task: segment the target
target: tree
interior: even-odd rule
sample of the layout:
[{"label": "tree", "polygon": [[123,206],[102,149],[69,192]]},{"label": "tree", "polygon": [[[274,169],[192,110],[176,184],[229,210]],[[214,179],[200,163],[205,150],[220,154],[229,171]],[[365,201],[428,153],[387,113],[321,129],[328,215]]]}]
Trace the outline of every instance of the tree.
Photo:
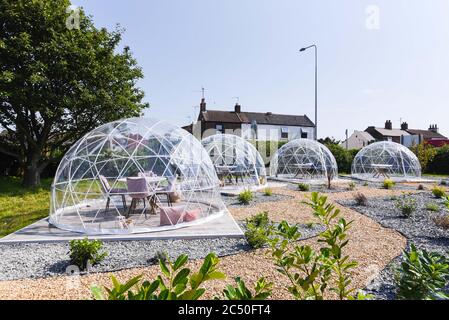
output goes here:
[{"label": "tree", "polygon": [[138,66],[128,47],[118,50],[123,30],[119,28],[111,32],[105,29],[97,29],[90,18],[81,10],[75,14],[69,10],[70,0],[0,0],[0,127],[7,131],[8,139],[0,139],[0,152],[18,159],[23,171],[23,185],[30,187],[40,185],[40,173],[51,163],[59,160],[64,151],[79,138],[100,124],[126,117],[139,116],[148,105],[142,102],[144,94],[136,85],[136,81],[144,76],[141,70]]}]

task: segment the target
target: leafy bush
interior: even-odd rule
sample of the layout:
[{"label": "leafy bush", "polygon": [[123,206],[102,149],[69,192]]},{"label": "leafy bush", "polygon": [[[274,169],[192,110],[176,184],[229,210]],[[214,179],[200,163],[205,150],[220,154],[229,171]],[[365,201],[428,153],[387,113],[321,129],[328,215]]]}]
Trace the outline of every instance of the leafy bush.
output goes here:
[{"label": "leafy bush", "polygon": [[248,289],[243,281],[238,277],[234,279],[238,287],[234,287],[231,285],[227,285],[223,292],[223,296],[228,300],[265,300],[271,295],[272,291],[273,283],[267,282],[265,278],[261,278],[256,282],[254,290],[254,294]]},{"label": "leafy bush", "polygon": [[397,287],[397,298],[405,300],[420,300],[442,298],[449,298],[441,291],[447,284],[449,280],[449,262],[446,257],[437,253],[429,252],[422,250],[418,250],[414,244],[411,244],[410,252],[404,251],[401,264],[397,271],[396,279]]},{"label": "leafy bush", "polygon": [[416,200],[413,198],[404,196],[404,197],[399,198],[396,203],[396,208],[400,210],[403,216],[408,217],[409,217],[415,212],[417,207],[416,204]]},{"label": "leafy bush", "polygon": [[447,186],[448,183],[446,182],[448,181],[442,180],[440,183],[441,186]]},{"label": "leafy bush", "polygon": [[354,182],[350,182],[348,185],[348,190],[352,191],[355,190],[356,186],[356,183]]},{"label": "leafy bush", "polygon": [[359,150],[347,150],[338,144],[330,142],[330,140],[327,144],[325,140],[324,143],[329,149],[334,156],[336,160],[339,170],[339,172],[349,174],[351,173],[351,169],[352,163],[358,151]]},{"label": "leafy bush", "polygon": [[449,215],[445,215],[443,216],[436,216],[432,217],[432,219],[437,227],[441,228],[445,230],[449,230]]},{"label": "leafy bush", "polygon": [[165,251],[159,251],[158,249],[153,257],[149,259],[149,262],[154,263],[158,263],[160,261],[166,262],[168,257],[168,253]]},{"label": "leafy bush", "polygon": [[238,199],[240,203],[247,205],[253,200],[253,194],[251,190],[247,189],[248,190],[243,191],[238,195]]},{"label": "leafy bush", "polygon": [[[167,263],[159,260],[159,263],[162,274],[157,276],[156,280],[141,282],[141,275],[131,279],[124,284],[119,283],[116,278],[112,276],[113,287],[103,289],[96,287],[91,288],[91,292],[96,300],[133,300],[197,300],[207,291],[201,286],[206,282],[212,280],[224,279],[225,275],[217,270],[219,260],[215,254],[211,253],[205,258],[203,263],[198,272],[191,274],[191,270],[184,267],[188,260],[188,255],[180,255],[173,264],[168,258]],[[108,296],[103,295],[105,290]]]},{"label": "leafy bush", "polygon": [[432,193],[435,197],[440,199],[444,197],[446,195],[446,191],[444,187],[434,186],[432,189]]},{"label": "leafy bush", "polygon": [[393,189],[394,185],[395,187],[395,182],[393,180],[389,179],[385,179],[383,182],[382,187],[385,189],[389,190]]},{"label": "leafy bush", "polygon": [[303,183],[299,183],[298,185],[298,189],[303,192],[308,192],[310,190],[310,186],[307,184]]},{"label": "leafy bush", "polygon": [[447,145],[442,147],[434,149],[435,153],[433,157],[429,162],[425,171],[425,172],[437,174],[449,174],[449,145]]},{"label": "leafy bush", "polygon": [[447,195],[446,195],[442,198],[444,198],[444,202],[443,202],[447,209],[448,208],[449,210],[449,196]]},{"label": "leafy bush", "polygon": [[339,218],[340,210],[333,205],[327,203],[327,197],[321,196],[317,193],[313,192],[309,202],[304,202],[313,209],[313,215],[325,225],[326,230],[319,235],[319,243],[323,244],[319,251],[315,251],[310,245],[296,245],[295,243],[301,236],[297,226],[292,226],[286,221],[282,221],[277,227],[269,241],[271,256],[280,274],[286,275],[290,282],[288,290],[296,299],[309,299],[322,300],[328,291],[336,293],[340,299],[358,299],[366,296],[362,295],[351,296],[354,289],[350,289],[351,279],[349,271],[358,264],[343,254],[343,249],[348,244],[347,233],[351,223],[346,222],[344,218]]},{"label": "leafy bush", "polygon": [[367,206],[368,202],[368,200],[366,196],[362,193],[359,192],[354,195],[354,200],[358,206]]},{"label": "leafy bush", "polygon": [[77,266],[82,270],[84,270],[87,268],[88,264],[92,266],[101,262],[109,253],[102,251],[103,245],[102,241],[98,240],[89,240],[86,238],[81,240],[71,240],[69,244],[70,248],[70,259],[71,263]]},{"label": "leafy bush", "polygon": [[426,205],[426,209],[427,211],[438,212],[440,211],[440,206],[439,208],[438,204],[434,203],[427,203]]},{"label": "leafy bush", "polygon": [[263,192],[264,194],[264,196],[272,196],[273,194],[273,192],[271,188],[265,188]]},{"label": "leafy bush", "polygon": [[410,148],[412,152],[416,155],[421,165],[423,172],[429,172],[429,167],[434,160],[435,156],[437,152],[437,148],[434,147],[426,143],[421,143]]},{"label": "leafy bush", "polygon": [[246,227],[245,236],[250,246],[255,249],[260,248],[266,245],[270,236],[272,228],[272,224],[268,216],[268,212],[264,212],[257,214],[246,220]]}]

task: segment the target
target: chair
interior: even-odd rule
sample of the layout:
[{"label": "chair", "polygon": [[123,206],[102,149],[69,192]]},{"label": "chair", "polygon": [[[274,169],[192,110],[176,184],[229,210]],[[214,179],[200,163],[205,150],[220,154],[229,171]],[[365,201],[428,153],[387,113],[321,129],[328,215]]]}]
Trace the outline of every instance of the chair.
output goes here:
[{"label": "chair", "polygon": [[102,175],[99,176],[99,177],[102,190],[106,195],[107,196],[106,211],[109,211],[110,202],[112,196],[121,196],[123,205],[123,207],[126,211],[126,207],[127,208],[125,195],[127,194],[127,190],[125,189],[115,188],[111,188],[111,187],[106,177]]},{"label": "chair", "polygon": [[170,208],[172,206],[171,195],[172,193],[173,195],[176,191],[176,186],[177,176],[173,176],[167,179],[168,183],[169,184],[165,187],[156,189],[156,194],[159,195],[165,195],[167,199],[167,203]]},{"label": "chair", "polygon": [[148,188],[147,182],[145,177],[139,177],[135,178],[127,178],[127,184],[129,196],[133,199],[132,200],[128,213],[128,217],[134,212],[137,204],[140,200],[143,200],[144,207],[145,219],[147,216],[145,202],[146,199],[152,210],[154,211],[153,204],[154,206],[154,199],[153,201],[154,194],[151,193]]}]

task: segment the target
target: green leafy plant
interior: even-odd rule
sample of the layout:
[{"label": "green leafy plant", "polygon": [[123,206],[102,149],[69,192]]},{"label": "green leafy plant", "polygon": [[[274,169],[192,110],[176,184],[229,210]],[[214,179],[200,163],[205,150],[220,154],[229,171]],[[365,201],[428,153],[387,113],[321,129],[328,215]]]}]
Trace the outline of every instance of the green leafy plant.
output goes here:
[{"label": "green leafy plant", "polygon": [[351,223],[340,217],[340,210],[333,205],[327,202],[327,197],[313,192],[309,202],[303,202],[313,209],[313,214],[327,229],[320,234],[318,242],[324,245],[317,251],[308,245],[297,245],[293,244],[301,237],[297,226],[292,226],[286,221],[282,221],[277,227],[269,241],[271,256],[279,272],[287,276],[290,282],[288,290],[296,299],[310,299],[323,300],[327,291],[334,292],[341,299],[358,299],[350,294],[355,290],[350,288],[351,282],[349,271],[358,264],[350,260],[349,256],[343,254],[343,249],[348,244],[347,233],[350,227]]},{"label": "green leafy plant", "polygon": [[432,194],[433,194],[435,198],[439,198],[439,199],[443,198],[446,194],[446,191],[444,187],[436,186],[435,185],[432,189]]},{"label": "green leafy plant", "polygon": [[443,204],[445,205],[448,210],[449,208],[449,196],[447,195],[446,194],[443,198],[444,200]]},{"label": "green leafy plant", "polygon": [[257,214],[246,220],[246,227],[245,236],[249,245],[253,248],[257,249],[262,247],[266,245],[267,243],[273,227],[268,215],[268,212],[264,212]]},{"label": "green leafy plant", "polygon": [[268,197],[273,195],[273,192],[271,188],[265,188],[263,192],[264,196],[267,196]]},{"label": "green leafy plant", "polygon": [[368,182],[364,182],[363,186],[366,187],[370,186],[369,185],[369,183]]},{"label": "green leafy plant", "polygon": [[213,253],[210,253],[205,259],[198,272],[191,274],[191,270],[185,267],[188,260],[188,255],[180,255],[173,264],[168,258],[167,262],[159,261],[160,268],[162,273],[153,281],[145,281],[141,283],[142,276],[138,276],[122,284],[113,276],[111,277],[113,285],[112,288],[103,287],[105,288],[92,287],[91,290],[94,299],[99,300],[197,300],[205,293],[206,289],[201,286],[206,282],[212,280],[220,280],[225,278],[224,274],[216,269],[220,259]]},{"label": "green leafy plant", "polygon": [[243,281],[238,277],[234,279],[237,285],[236,287],[231,285],[227,285],[223,291],[223,295],[225,299],[230,300],[265,300],[271,295],[272,291],[273,283],[267,282],[265,278],[261,278],[255,283],[254,294],[248,289]]},{"label": "green leafy plant", "polygon": [[409,217],[415,212],[417,207],[415,199],[410,197],[403,196],[396,201],[396,208],[399,209],[403,216],[408,217]]},{"label": "green leafy plant", "polygon": [[90,240],[86,238],[79,240],[71,240],[69,244],[70,248],[69,254],[71,263],[77,266],[82,270],[85,270],[89,264],[92,266],[101,262],[109,253],[102,251],[103,245],[102,241],[98,240]]},{"label": "green leafy plant", "polygon": [[445,180],[442,180],[440,183],[441,186],[447,186],[448,184],[449,183]]},{"label": "green leafy plant", "polygon": [[382,186],[384,190],[385,189],[390,190],[394,188],[395,184],[395,182],[393,180],[389,179],[385,179],[383,182]]},{"label": "green leafy plant", "polygon": [[247,190],[241,192],[238,196],[238,201],[243,204],[248,205],[253,199],[253,194],[251,190],[247,189]]},{"label": "green leafy plant", "polygon": [[348,185],[348,190],[352,191],[356,189],[356,183],[354,182],[350,182]]},{"label": "green leafy plant", "polygon": [[361,206],[367,206],[368,204],[368,198],[362,193],[359,192],[354,195],[354,200],[356,204],[356,205]]},{"label": "green leafy plant", "polygon": [[441,211],[439,206],[437,205],[439,204],[433,203],[427,203],[426,206],[426,210],[428,211],[437,212]]},{"label": "green leafy plant", "polygon": [[298,185],[298,189],[303,192],[308,192],[310,190],[310,186],[307,184],[303,183],[299,183]]},{"label": "green leafy plant", "polygon": [[168,255],[166,251],[156,251],[156,252],[153,258],[150,259],[150,262],[154,263],[158,263],[160,261],[166,262],[168,257]]},{"label": "green leafy plant", "polygon": [[428,252],[424,250],[418,250],[414,244],[411,244],[409,252],[404,251],[402,257],[402,262],[397,271],[396,277],[397,289],[397,298],[405,300],[449,299],[449,297],[441,291],[447,284],[449,280],[449,261],[445,256],[432,252]]}]

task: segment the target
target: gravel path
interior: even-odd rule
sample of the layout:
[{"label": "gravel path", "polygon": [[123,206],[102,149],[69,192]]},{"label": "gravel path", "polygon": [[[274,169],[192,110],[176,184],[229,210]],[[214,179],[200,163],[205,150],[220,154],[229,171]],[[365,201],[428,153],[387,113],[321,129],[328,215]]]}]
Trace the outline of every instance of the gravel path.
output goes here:
[{"label": "gravel path", "polygon": [[[413,242],[419,249],[447,254],[449,247],[449,231],[441,229],[433,222],[432,217],[449,214],[447,210],[443,204],[443,200],[434,198],[431,193],[427,192],[406,195],[402,196],[416,200],[416,211],[408,218],[404,217],[396,206],[396,201],[393,197],[373,198],[369,199],[368,206],[357,206],[353,200],[349,200],[339,201],[340,204],[347,206],[371,218],[376,221],[384,227],[396,230],[405,236],[408,241],[408,245]],[[387,267],[383,269],[379,276],[371,283],[366,288],[368,292],[375,294],[378,299],[393,299],[395,295],[394,278],[394,273],[402,258],[396,257]],[[441,212],[431,212],[426,209],[427,203],[433,203],[439,206]]]}]

